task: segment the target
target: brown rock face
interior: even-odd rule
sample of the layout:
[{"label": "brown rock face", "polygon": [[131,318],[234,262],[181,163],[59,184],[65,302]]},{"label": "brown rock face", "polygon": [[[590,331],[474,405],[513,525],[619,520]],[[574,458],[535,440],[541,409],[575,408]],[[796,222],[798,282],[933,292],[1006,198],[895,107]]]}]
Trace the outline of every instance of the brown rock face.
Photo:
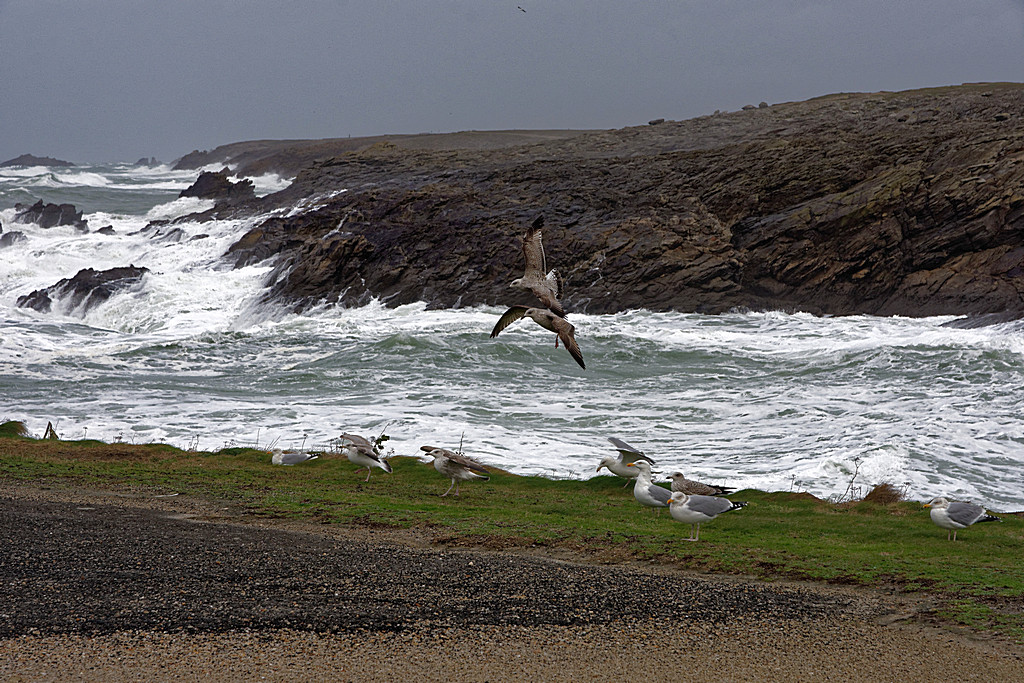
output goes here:
[{"label": "brown rock face", "polygon": [[822,314],[930,315],[1004,312],[1024,314],[1024,85],[988,84],[896,93],[845,94],[677,122],[580,135],[523,146],[494,149],[411,149],[387,142],[318,162],[300,174],[290,189],[264,200],[288,205],[316,197],[319,208],[260,224],[231,248],[230,256],[240,265],[274,256],[278,265],[271,278],[270,297],[296,310],[322,301],[355,304],[375,295],[391,305],[424,300],[437,307],[531,302],[507,286],[523,269],[518,237],[537,213],[546,215],[544,239],[549,264],[564,275],[568,310],[604,313],[639,308],[717,313],[734,308],[802,310]]}]

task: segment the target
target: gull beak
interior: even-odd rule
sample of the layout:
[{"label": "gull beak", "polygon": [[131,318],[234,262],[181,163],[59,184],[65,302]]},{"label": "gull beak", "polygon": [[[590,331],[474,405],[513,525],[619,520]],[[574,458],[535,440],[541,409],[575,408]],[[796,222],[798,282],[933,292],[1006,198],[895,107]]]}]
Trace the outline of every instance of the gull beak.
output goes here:
[{"label": "gull beak", "polygon": [[931,503],[926,503],[921,506],[923,507],[931,507]]},{"label": "gull beak", "polygon": [[631,462],[627,464],[627,467],[636,467],[636,464]]}]

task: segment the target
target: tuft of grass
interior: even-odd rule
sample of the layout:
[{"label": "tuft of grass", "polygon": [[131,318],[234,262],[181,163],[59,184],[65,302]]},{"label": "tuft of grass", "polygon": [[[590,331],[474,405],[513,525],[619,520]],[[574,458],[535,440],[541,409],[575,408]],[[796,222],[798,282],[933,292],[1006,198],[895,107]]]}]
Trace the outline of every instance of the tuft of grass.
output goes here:
[{"label": "tuft of grass", "polygon": [[700,543],[684,542],[690,527],[675,522],[666,511],[641,508],[616,476],[600,476],[585,480],[557,480],[493,471],[489,481],[462,482],[460,497],[439,497],[451,483],[414,457],[393,457],[391,476],[375,469],[368,483],[344,457],[328,453],[299,466],[272,466],[268,452],[247,448],[228,448],[215,452],[191,452],[160,444],[134,445],[93,441],[46,441],[0,433],[0,482],[53,486],[126,487],[158,493],[176,492],[230,501],[257,515],[367,528],[415,529],[439,544],[503,549],[540,548],[568,551],[597,562],[650,561],[703,572],[751,575],[767,580],[796,579],[929,593],[939,599],[938,617],[1024,639],[1024,566],[1019,559],[1024,549],[1024,520],[1007,514],[1002,524],[983,524],[962,531],[958,542],[947,542],[945,531],[933,525],[920,503],[895,499],[891,492],[870,493],[863,501],[842,503],[823,501],[807,493],[742,491],[731,497],[750,504],[702,526]]},{"label": "tuft of grass", "polygon": [[15,437],[29,437],[30,434],[24,422],[18,421],[12,421],[8,420],[0,423],[0,437],[4,437],[8,438]]}]

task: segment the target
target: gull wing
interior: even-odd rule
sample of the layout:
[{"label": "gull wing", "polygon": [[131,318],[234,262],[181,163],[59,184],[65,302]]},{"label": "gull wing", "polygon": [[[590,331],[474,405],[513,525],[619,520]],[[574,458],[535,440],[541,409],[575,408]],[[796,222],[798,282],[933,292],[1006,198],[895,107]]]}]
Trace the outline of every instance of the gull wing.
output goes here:
[{"label": "gull wing", "polygon": [[509,308],[499,319],[490,333],[490,337],[494,338],[503,330],[514,322],[522,318],[529,307],[517,305]]},{"label": "gull wing", "polygon": [[645,455],[642,451],[615,437],[609,437],[609,441],[614,445],[621,455],[621,460],[626,463],[634,462],[639,459],[645,460],[650,463],[654,464],[653,460]]},{"label": "gull wing", "polygon": [[526,263],[524,275],[524,279],[541,281],[545,279],[547,270],[545,254],[543,249],[541,229],[544,222],[543,216],[538,216],[524,234],[522,238],[522,248]]},{"label": "gull wing", "polygon": [[555,316],[552,322],[556,332],[559,338],[567,350],[581,368],[586,369],[583,357],[580,349],[574,337],[574,326],[563,318],[559,316]]}]

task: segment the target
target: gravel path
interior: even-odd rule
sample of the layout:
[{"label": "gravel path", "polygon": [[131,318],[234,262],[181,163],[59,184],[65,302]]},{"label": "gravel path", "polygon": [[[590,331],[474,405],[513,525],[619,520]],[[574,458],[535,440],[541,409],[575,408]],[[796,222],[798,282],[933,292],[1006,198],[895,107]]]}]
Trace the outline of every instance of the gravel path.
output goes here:
[{"label": "gravel path", "polygon": [[735,680],[919,680],[958,677],[968,680],[1024,680],[1024,648],[901,623],[921,605],[896,596],[843,589],[690,576],[661,567],[600,566],[525,555],[431,548],[417,536],[252,520],[227,507],[205,501],[0,487],[0,677],[4,680],[381,680],[408,673],[420,680],[608,680],[616,677],[693,680],[699,674]]}]

